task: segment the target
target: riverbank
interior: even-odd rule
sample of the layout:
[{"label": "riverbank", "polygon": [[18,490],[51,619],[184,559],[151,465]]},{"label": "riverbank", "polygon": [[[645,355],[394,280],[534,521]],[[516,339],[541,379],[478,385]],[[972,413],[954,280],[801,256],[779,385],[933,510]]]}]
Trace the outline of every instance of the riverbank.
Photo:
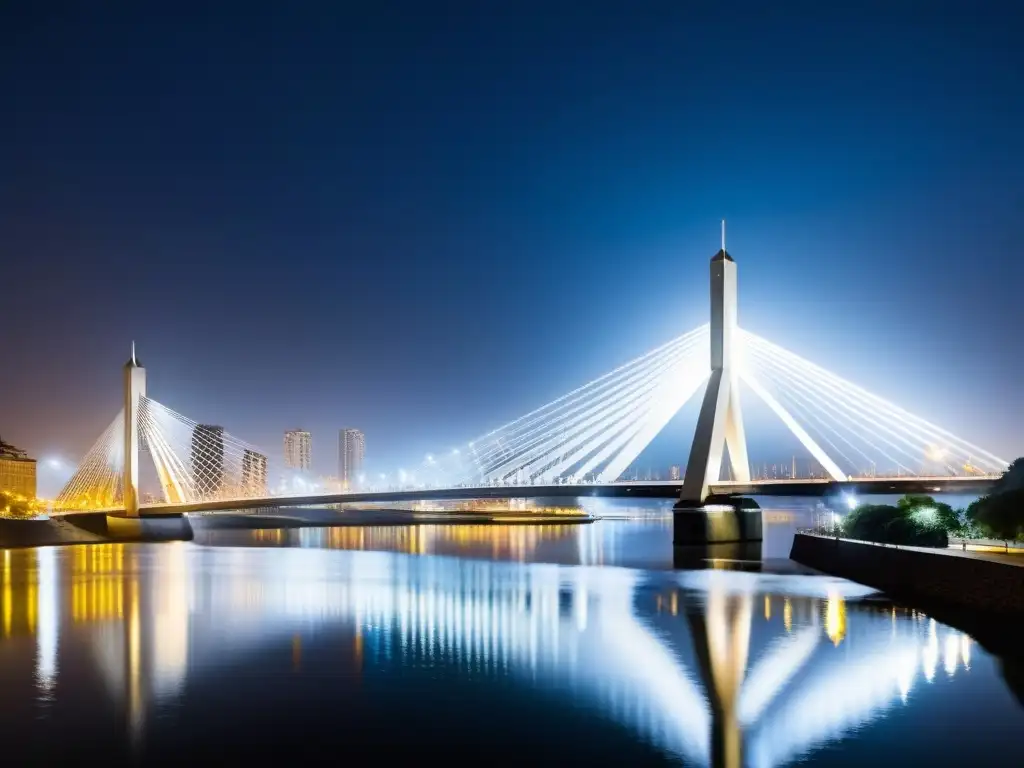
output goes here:
[{"label": "riverbank", "polygon": [[438,513],[396,509],[349,509],[342,512],[331,509],[297,509],[287,513],[234,514],[230,513],[200,514],[131,519],[98,513],[86,513],[42,519],[0,519],[0,549],[99,543],[192,540],[194,530],[247,530],[428,525],[516,525],[585,524],[595,521],[592,516],[518,513],[478,513],[474,512]]},{"label": "riverbank", "polygon": [[287,514],[273,513],[256,515],[225,513],[190,515],[191,524],[195,530],[248,530],[310,528],[406,526],[413,525],[494,525],[585,524],[592,523],[596,518],[585,515],[560,515],[535,513],[453,512],[425,512],[401,509],[375,509],[347,509],[341,512],[329,509],[296,509]]},{"label": "riverbank", "polygon": [[939,621],[967,632],[995,654],[1019,654],[1019,634],[1005,629],[1024,618],[1024,556],[991,554],[978,552],[887,545],[801,533],[794,536],[790,557],[800,564],[878,589],[896,601],[924,612]]},{"label": "riverbank", "polygon": [[168,515],[152,518],[129,518],[123,515],[113,515],[100,512],[34,519],[0,519],[0,548],[8,549],[30,547],[73,545],[77,544],[176,541],[190,541],[194,537],[188,519],[183,515]]}]

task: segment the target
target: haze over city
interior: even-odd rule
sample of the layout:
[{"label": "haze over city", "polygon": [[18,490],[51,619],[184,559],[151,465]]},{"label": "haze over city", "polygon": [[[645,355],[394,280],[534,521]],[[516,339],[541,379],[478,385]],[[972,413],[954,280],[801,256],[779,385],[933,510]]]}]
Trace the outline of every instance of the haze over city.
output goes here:
[{"label": "haze over city", "polygon": [[[1008,458],[1023,452],[1024,396],[1019,341],[1022,147],[1021,62],[1016,34],[997,9],[968,6],[921,18],[917,4],[884,3],[873,17],[864,8],[810,5],[800,14],[728,4],[692,11],[676,3],[595,3],[570,7],[464,7],[444,16],[420,2],[269,9],[147,7],[57,14],[29,4],[4,10],[0,76],[9,116],[0,126],[0,152],[8,181],[0,190],[7,321],[0,338],[2,435],[35,455],[77,459],[119,408],[119,368],[135,340],[155,397],[193,418],[217,424],[276,454],[286,428],[313,432],[313,470],[329,475],[337,466],[337,429],[352,425],[366,432],[368,468],[392,468],[462,444],[707,320],[707,260],[718,249],[718,219],[727,218],[729,250],[740,263],[740,324]],[[684,460],[695,412],[690,408],[641,459],[661,471]],[[759,450],[751,427],[751,455],[786,462],[789,450]]]}]

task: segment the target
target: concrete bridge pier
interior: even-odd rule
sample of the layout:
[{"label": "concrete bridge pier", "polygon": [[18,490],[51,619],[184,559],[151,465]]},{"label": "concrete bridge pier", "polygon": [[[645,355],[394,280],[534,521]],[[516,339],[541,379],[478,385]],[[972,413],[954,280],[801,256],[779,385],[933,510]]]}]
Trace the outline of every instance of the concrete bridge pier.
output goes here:
[{"label": "concrete bridge pier", "polygon": [[168,541],[190,541],[195,537],[188,517],[184,514],[174,514],[149,517],[141,516],[140,517],[107,515],[106,519],[108,536],[113,540],[157,542]]},{"label": "concrete bridge pier", "polygon": [[752,499],[737,497],[718,498],[711,496],[701,505],[677,503],[673,509],[673,546],[714,545],[745,543],[757,544],[758,555],[763,535],[762,513],[758,504]]},{"label": "concrete bridge pier", "polygon": [[144,542],[191,541],[195,537],[187,515],[181,513],[134,517],[127,513],[112,514],[101,512],[68,515],[60,518],[65,525],[96,537],[98,541],[115,542]]}]

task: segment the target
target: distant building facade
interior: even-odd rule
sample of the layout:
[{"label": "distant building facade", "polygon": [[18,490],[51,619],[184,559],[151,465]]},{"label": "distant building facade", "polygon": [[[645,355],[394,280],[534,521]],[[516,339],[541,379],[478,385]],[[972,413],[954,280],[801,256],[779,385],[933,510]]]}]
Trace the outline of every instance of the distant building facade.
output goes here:
[{"label": "distant building facade", "polygon": [[0,440],[0,490],[29,499],[35,499],[37,492],[37,484],[36,461],[28,457],[26,453]]},{"label": "distant building facade", "polygon": [[362,471],[365,454],[365,436],[361,430],[353,428],[342,428],[339,434],[339,467],[338,476],[344,489],[354,488],[357,483],[359,475]]},{"label": "distant building facade", "polygon": [[284,435],[284,462],[287,469],[307,471],[311,468],[311,433],[304,430],[295,429],[286,431]]},{"label": "distant building facade", "polygon": [[266,496],[268,486],[268,464],[266,456],[249,449],[245,449],[242,456],[241,481],[243,492],[248,495],[257,496]]},{"label": "distant building facade", "polygon": [[679,465],[672,465],[669,470],[669,481],[679,481],[681,478],[681,469]]},{"label": "distant building facade", "polygon": [[215,496],[221,491],[224,481],[225,450],[224,445],[224,427],[215,425],[196,425],[193,430],[191,445],[191,459],[192,473],[196,486],[196,491],[203,497]]}]

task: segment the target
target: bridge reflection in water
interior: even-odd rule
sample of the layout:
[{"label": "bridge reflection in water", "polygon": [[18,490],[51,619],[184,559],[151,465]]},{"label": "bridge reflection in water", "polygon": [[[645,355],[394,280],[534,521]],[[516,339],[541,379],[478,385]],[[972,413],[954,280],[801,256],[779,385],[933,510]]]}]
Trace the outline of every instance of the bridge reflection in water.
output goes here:
[{"label": "bridge reflection in water", "polygon": [[[170,703],[189,707],[185,686],[275,648],[286,648],[296,669],[301,669],[304,648],[325,631],[339,631],[351,640],[347,666],[356,674],[380,674],[424,664],[456,668],[485,679],[513,678],[549,697],[567,697],[628,729],[638,740],[697,764],[774,766],[786,763],[871,722],[888,709],[911,704],[917,688],[970,672],[972,652],[970,639],[925,617],[881,603],[856,602],[866,591],[852,583],[824,578],[715,571],[657,573],[623,569],[509,563],[376,552],[113,544],[3,552],[0,663],[7,698],[34,690],[36,701],[51,701],[68,691],[58,684],[64,674],[83,680],[82,646],[91,649],[91,665],[123,717],[126,741],[145,753],[148,732],[173,729],[173,717],[150,718],[155,707]],[[444,537],[490,539],[469,527],[454,528],[425,544],[426,531],[396,528],[394,546],[404,551],[444,551]],[[515,550],[532,537],[558,536],[557,525],[528,532],[508,529],[490,545]],[[326,534],[329,541],[385,534],[339,528]]]},{"label": "bridge reflection in water", "polygon": [[546,562],[567,565],[614,565],[663,569],[673,567],[673,550],[671,542],[672,514],[655,514],[643,509],[640,520],[634,524],[628,521],[603,521],[586,525],[557,523],[521,525],[466,524],[370,525],[333,527],[249,530],[206,530],[196,526],[197,543],[220,546],[323,548],[341,550],[379,551],[419,555],[442,555],[523,562]]}]

